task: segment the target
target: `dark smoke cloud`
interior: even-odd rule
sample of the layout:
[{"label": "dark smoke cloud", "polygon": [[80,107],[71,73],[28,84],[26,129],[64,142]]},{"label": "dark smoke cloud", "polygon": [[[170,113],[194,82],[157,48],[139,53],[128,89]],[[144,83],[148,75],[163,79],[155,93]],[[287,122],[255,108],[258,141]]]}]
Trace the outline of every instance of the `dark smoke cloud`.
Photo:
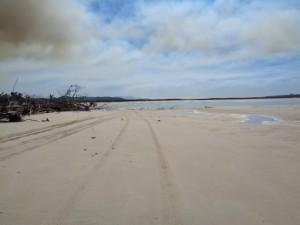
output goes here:
[{"label": "dark smoke cloud", "polygon": [[80,41],[84,39],[82,28],[83,28],[88,19],[88,15],[85,11],[83,6],[75,2],[75,0],[0,0],[0,59],[19,56],[39,57],[58,56],[65,56],[69,54],[73,48],[79,45]]}]

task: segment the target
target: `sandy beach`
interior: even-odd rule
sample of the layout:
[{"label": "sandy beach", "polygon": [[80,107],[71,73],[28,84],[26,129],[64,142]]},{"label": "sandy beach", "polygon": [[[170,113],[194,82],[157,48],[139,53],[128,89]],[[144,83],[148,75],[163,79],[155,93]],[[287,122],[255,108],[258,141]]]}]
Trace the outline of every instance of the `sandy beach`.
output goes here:
[{"label": "sandy beach", "polygon": [[[20,123],[0,122],[0,225],[186,225],[300,225],[300,107],[215,107],[213,108],[197,108],[193,113],[182,110],[127,110],[55,113],[35,115]],[[256,125],[242,122],[247,114],[271,115],[278,119],[275,123]],[[46,119],[50,122],[40,122]]]}]

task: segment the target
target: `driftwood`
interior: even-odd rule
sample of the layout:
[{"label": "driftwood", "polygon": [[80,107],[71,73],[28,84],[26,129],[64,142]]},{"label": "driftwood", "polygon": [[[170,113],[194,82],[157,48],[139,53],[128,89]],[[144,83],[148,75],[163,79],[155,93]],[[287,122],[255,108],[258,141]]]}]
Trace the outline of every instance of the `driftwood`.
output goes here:
[{"label": "driftwood", "polygon": [[[49,98],[33,98],[27,95],[16,92],[9,93],[11,94],[0,93],[0,120],[7,120],[12,122],[16,122],[21,121],[23,116],[32,114],[41,113],[57,112],[66,111],[89,111],[92,107],[96,107],[94,103],[84,102],[77,101],[75,95],[70,96],[66,95],[62,97],[56,98],[51,95]],[[67,93],[70,94],[70,91]]]}]

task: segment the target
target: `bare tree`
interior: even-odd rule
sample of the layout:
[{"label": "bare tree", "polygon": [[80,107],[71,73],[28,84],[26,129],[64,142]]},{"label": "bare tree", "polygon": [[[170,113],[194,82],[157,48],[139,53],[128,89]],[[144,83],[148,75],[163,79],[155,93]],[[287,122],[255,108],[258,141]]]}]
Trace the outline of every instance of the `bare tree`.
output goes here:
[{"label": "bare tree", "polygon": [[65,94],[65,97],[70,97],[74,99],[74,98],[79,97],[79,93],[81,89],[81,86],[74,84],[76,85],[70,85],[70,86],[67,90]]}]

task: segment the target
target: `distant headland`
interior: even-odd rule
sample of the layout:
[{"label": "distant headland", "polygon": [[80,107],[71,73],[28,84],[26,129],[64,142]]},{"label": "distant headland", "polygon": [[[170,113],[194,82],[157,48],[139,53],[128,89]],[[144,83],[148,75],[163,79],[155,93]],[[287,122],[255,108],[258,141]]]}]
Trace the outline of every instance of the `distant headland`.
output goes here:
[{"label": "distant headland", "polygon": [[79,97],[76,99],[79,101],[100,102],[127,102],[148,101],[196,101],[200,101],[221,100],[249,100],[270,99],[281,99],[296,98],[300,98],[300,94],[290,94],[288,95],[275,95],[271,96],[253,97],[231,97],[223,98],[219,97],[211,98],[133,98],[113,97],[85,97],[87,96]]}]

